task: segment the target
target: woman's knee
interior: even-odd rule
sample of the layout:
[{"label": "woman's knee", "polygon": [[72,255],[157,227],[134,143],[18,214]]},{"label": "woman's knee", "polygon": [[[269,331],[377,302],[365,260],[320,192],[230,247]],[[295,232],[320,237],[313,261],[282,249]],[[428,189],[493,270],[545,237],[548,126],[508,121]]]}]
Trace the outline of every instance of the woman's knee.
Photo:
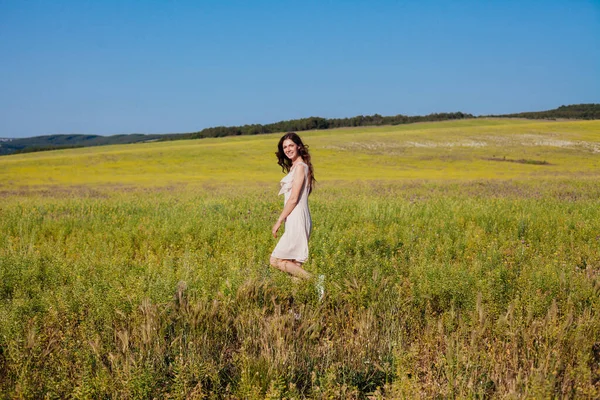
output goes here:
[{"label": "woman's knee", "polygon": [[275,257],[271,256],[270,259],[270,265],[275,268],[280,269],[280,262],[281,260]]}]

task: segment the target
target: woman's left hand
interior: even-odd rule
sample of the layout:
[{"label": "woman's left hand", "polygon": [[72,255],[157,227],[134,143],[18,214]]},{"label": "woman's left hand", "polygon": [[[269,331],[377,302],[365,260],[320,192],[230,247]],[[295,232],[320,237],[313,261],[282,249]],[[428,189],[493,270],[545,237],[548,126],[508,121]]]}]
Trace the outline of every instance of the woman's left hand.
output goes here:
[{"label": "woman's left hand", "polygon": [[277,238],[277,232],[281,225],[281,221],[278,220],[275,224],[272,229],[272,234],[274,238]]}]

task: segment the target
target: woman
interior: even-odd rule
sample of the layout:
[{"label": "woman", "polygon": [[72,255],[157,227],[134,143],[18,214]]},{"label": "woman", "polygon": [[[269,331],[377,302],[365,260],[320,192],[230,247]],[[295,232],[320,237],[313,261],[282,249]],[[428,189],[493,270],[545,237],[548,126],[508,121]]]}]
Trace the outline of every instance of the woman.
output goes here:
[{"label": "woman", "polygon": [[281,225],[285,220],[285,231],[271,255],[270,262],[271,266],[297,277],[308,279],[312,275],[303,269],[302,264],[308,259],[308,242],[312,226],[310,212],[308,206],[308,196],[311,192],[315,181],[311,159],[308,149],[296,133],[291,132],[284,135],[278,143],[278,151],[275,153],[278,159],[278,163],[287,174],[280,182],[281,186],[280,194],[284,194],[284,208],[272,229],[272,233],[275,238]]}]

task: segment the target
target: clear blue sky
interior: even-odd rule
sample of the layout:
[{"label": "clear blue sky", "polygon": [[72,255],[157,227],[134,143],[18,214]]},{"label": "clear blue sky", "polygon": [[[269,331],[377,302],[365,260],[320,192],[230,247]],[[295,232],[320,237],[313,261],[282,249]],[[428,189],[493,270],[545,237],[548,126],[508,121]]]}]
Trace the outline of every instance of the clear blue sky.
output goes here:
[{"label": "clear blue sky", "polygon": [[600,103],[600,0],[492,1],[206,1],[56,0],[50,1],[0,0],[0,138],[74,133],[95,134],[192,132],[211,126],[262,123],[313,116],[346,117],[378,113],[385,115],[462,111],[477,115],[542,110],[573,103]]}]

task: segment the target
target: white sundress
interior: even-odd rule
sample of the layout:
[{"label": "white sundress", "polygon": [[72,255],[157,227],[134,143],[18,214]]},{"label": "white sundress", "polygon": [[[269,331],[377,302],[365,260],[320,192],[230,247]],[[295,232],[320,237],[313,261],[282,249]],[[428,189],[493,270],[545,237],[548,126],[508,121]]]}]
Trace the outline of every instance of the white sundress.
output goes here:
[{"label": "white sundress", "polygon": [[308,259],[308,242],[312,228],[312,224],[308,202],[308,167],[306,163],[301,162],[292,166],[289,172],[280,182],[281,188],[278,195],[284,194],[284,206],[287,202],[292,192],[293,174],[294,168],[300,167],[304,169],[304,184],[300,192],[298,203],[285,220],[285,230],[272,253],[273,257],[281,259],[292,260],[303,263]]}]

